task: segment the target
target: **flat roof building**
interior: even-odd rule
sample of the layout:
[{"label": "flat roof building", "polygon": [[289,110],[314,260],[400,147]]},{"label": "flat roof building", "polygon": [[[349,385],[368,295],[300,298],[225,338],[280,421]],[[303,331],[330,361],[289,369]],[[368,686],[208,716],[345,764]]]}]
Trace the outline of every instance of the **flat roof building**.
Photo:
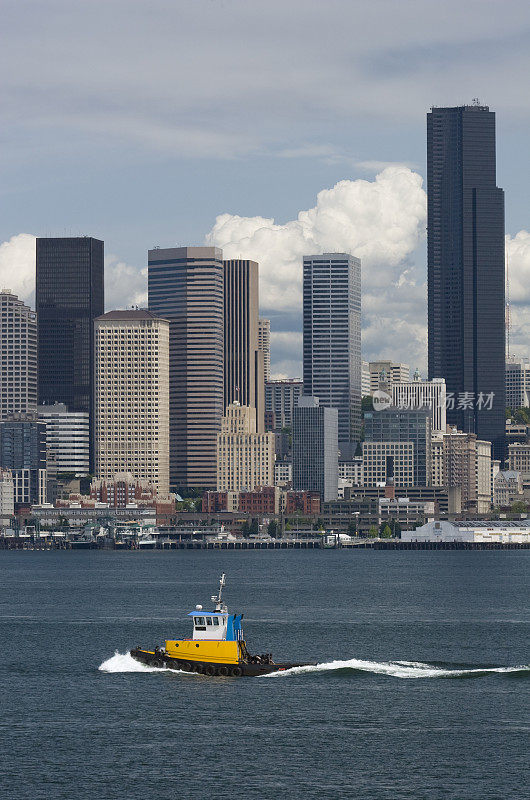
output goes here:
[{"label": "flat roof building", "polygon": [[365,440],[363,444],[364,482],[365,486],[372,485],[376,482],[385,482],[390,478],[394,478],[396,486],[430,486],[432,477],[431,452],[431,417],[429,408],[422,408],[403,410],[392,406],[379,411],[372,411],[364,413],[365,429]]},{"label": "flat roof building", "polygon": [[338,426],[339,448],[344,459],[352,456],[354,448],[360,437],[361,423],[361,261],[347,253],[326,253],[319,255],[303,256],[303,379],[305,395],[319,397],[320,406],[338,409]]},{"label": "flat roof building", "polygon": [[264,431],[264,353],[260,347],[259,306],[259,270],[258,263],[250,260],[234,259],[223,261],[224,269],[224,408],[237,401],[243,406],[250,406],[256,410],[256,423],[258,432]]},{"label": "flat roof building", "polygon": [[259,336],[259,350],[263,353],[264,369],[264,381],[270,381],[271,356],[270,345],[270,320],[265,318],[259,318],[259,326],[258,330]]},{"label": "flat roof building", "polygon": [[179,247],[150,249],[148,256],[148,285],[149,309],[170,321],[170,483],[173,488],[201,487],[214,489],[216,485],[216,444],[224,409],[224,268],[222,250],[214,247]]},{"label": "flat roof building", "polygon": [[274,470],[275,448],[274,434],[270,432],[258,432],[256,422],[256,410],[248,406],[240,406],[237,402],[229,405],[221,422],[221,430],[217,437],[217,490],[226,492],[241,491],[253,491],[258,487],[272,487],[274,483]]},{"label": "flat roof building", "polygon": [[0,420],[18,413],[34,413],[37,405],[37,322],[36,313],[8,290],[1,290],[0,295]]},{"label": "flat roof building", "polygon": [[37,420],[34,414],[22,415],[14,415],[8,419],[0,421],[0,468],[7,469],[12,473],[15,510],[23,506],[29,506],[35,503],[45,503],[47,498],[46,445],[46,423]]},{"label": "flat roof building", "polygon": [[96,361],[96,476],[101,479],[113,479],[117,473],[132,473],[136,479],[153,483],[160,495],[165,496],[169,493],[169,322],[146,309],[107,312],[95,321]]},{"label": "flat roof building", "polygon": [[57,238],[36,238],[36,301],[38,336],[38,403],[43,404],[64,403],[70,412],[85,412],[90,414],[90,467],[94,465],[94,378],[95,372],[94,349],[94,319],[104,313],[104,242],[88,236]]},{"label": "flat roof building", "polygon": [[37,415],[40,420],[46,423],[47,461],[48,478],[62,474],[69,473],[79,477],[89,474],[90,430],[90,420],[88,412],[68,412],[65,404],[56,403],[52,405],[42,405],[38,407]]},{"label": "flat roof building", "polygon": [[292,482],[294,491],[311,491],[318,492],[322,502],[336,500],[338,491],[338,409],[320,406],[318,398],[303,395],[299,400],[293,415],[292,450]]},{"label": "flat roof building", "polygon": [[265,409],[267,413],[271,414],[274,421],[274,431],[279,432],[285,428],[292,428],[293,420],[293,412],[297,405],[300,397],[303,393],[303,383],[301,379],[294,378],[268,381],[265,386]]}]

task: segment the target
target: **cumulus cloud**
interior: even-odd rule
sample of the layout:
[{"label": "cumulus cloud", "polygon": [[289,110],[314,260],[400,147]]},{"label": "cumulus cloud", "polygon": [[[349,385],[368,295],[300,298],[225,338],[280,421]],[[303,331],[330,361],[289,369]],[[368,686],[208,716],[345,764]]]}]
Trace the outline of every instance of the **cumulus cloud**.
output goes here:
[{"label": "cumulus cloud", "polygon": [[[0,289],[9,289],[25,302],[34,307],[35,298],[36,238],[33,234],[21,233],[0,244]],[[122,308],[133,305],[145,306],[147,302],[147,269],[138,270],[137,268],[122,261],[115,255],[110,254],[105,257],[105,296],[107,309]]]},{"label": "cumulus cloud", "polygon": [[506,243],[507,265],[510,282],[510,301],[515,304],[526,303],[530,303],[530,232],[521,229],[513,238],[509,235],[506,236]]},{"label": "cumulus cloud", "polygon": [[142,307],[147,307],[147,267],[140,270],[120,260],[117,256],[110,254],[105,257],[105,304],[107,309],[117,309],[135,305]]},{"label": "cumulus cloud", "polygon": [[260,264],[261,303],[266,308],[293,310],[301,305],[301,265],[303,255],[326,252],[349,252],[363,260],[363,290],[381,288],[398,280],[401,273],[400,267],[416,248],[422,236],[426,218],[426,196],[422,186],[422,177],[405,166],[392,166],[385,169],[372,180],[342,180],[330,189],[319,191],[315,207],[299,213],[297,219],[278,225],[272,218],[248,217],[226,214],[218,216],[214,226],[207,236],[207,242],[223,248],[226,259],[241,256],[257,260]]},{"label": "cumulus cloud", "polygon": [[530,316],[529,312],[530,296],[530,233],[526,230],[521,230],[513,237],[506,235],[506,245],[507,261],[510,283],[510,331],[509,344],[510,354],[525,357],[530,357]]},{"label": "cumulus cloud", "polygon": [[[404,165],[385,167],[373,180],[344,180],[318,193],[315,207],[300,212],[296,219],[281,224],[270,218],[221,214],[206,239],[209,243],[222,247],[226,258],[246,257],[260,262],[260,300],[264,311],[302,312],[301,280],[303,255],[327,252],[348,252],[360,258],[362,263],[364,353],[370,357],[382,355],[424,363],[426,334],[425,269],[415,266],[414,256],[424,236],[426,217],[426,197],[421,176]],[[287,355],[285,342],[273,337],[272,354],[276,369],[280,368],[278,361],[294,361],[292,350]]]},{"label": "cumulus cloud", "polygon": [[8,289],[26,302],[33,305],[35,288],[35,264],[36,236],[26,233],[21,233],[13,236],[8,240],[0,244],[0,289]]}]

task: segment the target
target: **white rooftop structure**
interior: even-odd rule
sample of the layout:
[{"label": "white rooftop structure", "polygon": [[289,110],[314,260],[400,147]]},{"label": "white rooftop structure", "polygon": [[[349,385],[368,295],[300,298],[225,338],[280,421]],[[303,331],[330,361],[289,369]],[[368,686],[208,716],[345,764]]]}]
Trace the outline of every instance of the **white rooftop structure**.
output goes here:
[{"label": "white rooftop structure", "polygon": [[479,543],[530,543],[530,526],[523,521],[513,522],[505,520],[497,521],[465,521],[452,523],[448,521],[430,521],[415,530],[401,532],[401,540],[408,542],[456,542]]}]

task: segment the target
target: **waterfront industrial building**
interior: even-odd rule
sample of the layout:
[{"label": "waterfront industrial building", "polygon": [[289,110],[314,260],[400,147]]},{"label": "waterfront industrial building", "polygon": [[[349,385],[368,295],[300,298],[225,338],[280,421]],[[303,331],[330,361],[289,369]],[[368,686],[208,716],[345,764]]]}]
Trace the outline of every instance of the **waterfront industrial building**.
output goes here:
[{"label": "waterfront industrial building", "polygon": [[405,542],[470,543],[491,544],[495,543],[510,544],[530,544],[530,527],[514,522],[503,521],[481,521],[450,522],[446,521],[430,521],[416,529],[401,532],[401,540]]}]

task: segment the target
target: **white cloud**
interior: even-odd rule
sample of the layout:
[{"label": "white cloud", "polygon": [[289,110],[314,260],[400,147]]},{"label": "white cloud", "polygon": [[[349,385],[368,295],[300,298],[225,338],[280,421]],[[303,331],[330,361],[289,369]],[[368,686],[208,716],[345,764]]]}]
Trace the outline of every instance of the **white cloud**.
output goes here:
[{"label": "white cloud", "polygon": [[[301,280],[303,255],[326,252],[348,252],[362,259],[363,349],[366,355],[408,358],[423,367],[425,360],[426,327],[425,268],[417,269],[413,258],[424,235],[426,216],[426,196],[420,175],[403,165],[388,166],[372,180],[343,180],[330,189],[319,191],[315,207],[298,214],[297,219],[280,224],[269,218],[221,214],[207,237],[209,243],[222,247],[226,258],[252,258],[260,263],[260,300],[265,312],[302,312]],[[296,362],[293,345],[301,350],[301,340],[279,339],[290,334],[272,335],[274,368],[282,372],[275,352],[281,353],[280,360]]]},{"label": "white cloud", "polygon": [[423,235],[426,217],[426,199],[421,176],[403,165],[385,168],[373,181],[360,180],[343,180],[330,189],[319,191],[315,207],[299,213],[297,219],[278,225],[274,219],[223,214],[217,217],[214,227],[206,237],[209,243],[222,247],[226,258],[242,257],[256,259],[260,264],[261,303],[264,308],[288,310],[299,309],[301,302],[301,267],[303,255],[326,252],[349,252],[363,260],[363,292],[378,291],[399,280],[404,262],[415,250]]},{"label": "white cloud", "polygon": [[510,301],[514,303],[530,303],[530,232],[521,229],[513,238],[509,235],[506,236],[506,244],[507,264],[510,283]]},{"label": "white cloud", "polygon": [[34,300],[35,284],[35,266],[36,236],[26,233],[21,233],[13,236],[7,241],[0,244],[0,289],[9,289],[20,298],[26,302],[32,304]]},{"label": "white cloud", "polygon": [[530,357],[530,268],[530,233],[526,230],[521,230],[513,237],[506,235],[506,243],[507,261],[510,283],[510,317],[511,323],[510,327],[509,346],[510,354],[525,357]]},{"label": "white cloud", "polygon": [[125,308],[132,305],[147,307],[147,267],[140,270],[120,260],[117,256],[110,254],[105,257],[105,305],[107,309],[114,309]]}]

